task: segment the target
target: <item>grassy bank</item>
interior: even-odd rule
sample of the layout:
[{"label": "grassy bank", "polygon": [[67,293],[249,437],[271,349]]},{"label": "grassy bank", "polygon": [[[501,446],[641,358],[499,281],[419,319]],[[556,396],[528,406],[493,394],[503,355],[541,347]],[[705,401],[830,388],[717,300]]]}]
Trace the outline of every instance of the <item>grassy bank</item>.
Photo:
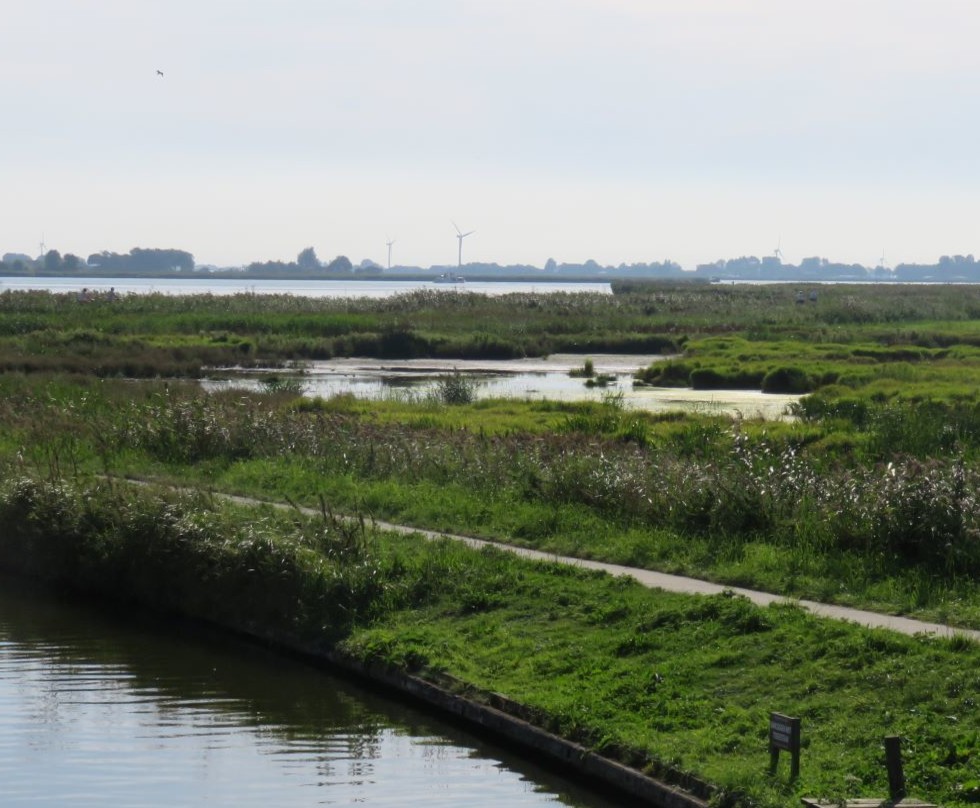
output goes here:
[{"label": "grassy bank", "polygon": [[[431,679],[447,673],[485,692],[497,692],[526,706],[525,716],[542,726],[663,777],[687,771],[718,784],[717,805],[792,805],[802,793],[833,797],[883,794],[887,786],[879,748],[884,734],[901,734],[906,740],[906,772],[911,791],[945,805],[965,805],[980,797],[973,771],[978,753],[976,686],[980,649],[968,642],[908,638],[815,619],[791,607],[758,608],[733,597],[684,597],[646,590],[626,580],[520,560],[504,554],[375,533],[358,525],[235,509],[209,500],[120,488],[67,486],[7,477],[0,487],[0,565],[50,582],[205,619],[294,646],[315,649],[336,646],[361,659],[385,661]],[[785,770],[769,778],[766,734],[770,709],[801,716],[805,730],[801,780],[790,785]]]}]

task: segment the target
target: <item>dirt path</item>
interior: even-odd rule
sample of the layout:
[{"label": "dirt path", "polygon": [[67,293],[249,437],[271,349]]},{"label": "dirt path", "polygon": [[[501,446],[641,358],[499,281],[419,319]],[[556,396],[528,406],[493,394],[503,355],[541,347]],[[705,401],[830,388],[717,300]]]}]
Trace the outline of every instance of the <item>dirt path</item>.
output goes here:
[{"label": "dirt path", "polygon": [[[697,579],[602,562],[574,558],[456,534],[434,531],[374,520],[372,524],[383,531],[419,535],[432,540],[446,538],[461,542],[473,548],[494,547],[528,559],[566,564],[605,572],[615,576],[629,576],[646,586],[672,592],[691,594],[712,595],[728,591],[744,596],[755,604],[764,606],[776,602],[792,603],[818,616],[851,622],[868,627],[882,628],[908,635],[927,634],[945,637],[962,636],[980,643],[980,631],[944,625],[852,608],[796,599],[770,593],[713,583]],[[280,503],[230,495],[219,495],[226,499],[246,505],[267,505],[286,508],[293,506]],[[305,514],[316,515],[320,512],[312,508],[299,508]]]}]

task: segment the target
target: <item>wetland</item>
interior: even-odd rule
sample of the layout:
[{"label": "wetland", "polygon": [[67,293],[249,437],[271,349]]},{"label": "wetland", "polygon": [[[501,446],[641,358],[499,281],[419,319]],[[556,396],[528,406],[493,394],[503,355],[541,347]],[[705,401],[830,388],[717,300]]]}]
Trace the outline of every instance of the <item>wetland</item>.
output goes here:
[{"label": "wetland", "polygon": [[[711,783],[716,805],[791,806],[803,795],[862,797],[884,793],[879,744],[885,734],[901,734],[909,744],[906,776],[913,795],[949,806],[980,800],[976,646],[970,641],[904,637],[811,618],[786,605],[760,609],[733,597],[701,598],[646,591],[622,580],[374,530],[371,517],[561,553],[692,575],[731,585],[915,616],[964,627],[980,627],[980,465],[980,291],[969,287],[821,287],[819,302],[798,304],[794,286],[715,287],[678,284],[620,284],[609,294],[491,296],[418,292],[383,300],[314,300],[284,296],[132,296],[80,305],[71,295],[7,291],[0,294],[0,565],[21,576],[204,620],[288,645],[336,649],[434,679],[444,675],[519,702],[537,725],[672,782],[693,775]],[[595,400],[473,394],[468,379],[415,395],[360,396],[355,389],[317,395],[285,374],[299,366],[444,368],[464,362],[558,362],[563,384],[583,385],[576,366],[617,377]],[[674,408],[648,412],[626,400],[630,392],[788,397],[792,418]],[[806,741],[801,779],[768,777],[765,732],[770,710],[803,716]],[[209,492],[228,492],[318,508],[319,518],[220,503]],[[281,378],[249,388],[202,389],[201,381],[232,373]],[[159,484],[135,490],[121,481],[130,476]],[[625,357],[604,368],[604,356]]]}]

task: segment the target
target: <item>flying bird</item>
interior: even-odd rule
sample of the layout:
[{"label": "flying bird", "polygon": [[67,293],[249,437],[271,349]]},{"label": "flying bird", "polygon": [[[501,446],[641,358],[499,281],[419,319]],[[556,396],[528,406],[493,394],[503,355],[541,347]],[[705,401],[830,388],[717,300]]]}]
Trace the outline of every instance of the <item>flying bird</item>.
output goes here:
[{"label": "flying bird", "polygon": [[157,69],[156,72],[157,75],[161,77],[165,76],[164,75],[163,71]]}]

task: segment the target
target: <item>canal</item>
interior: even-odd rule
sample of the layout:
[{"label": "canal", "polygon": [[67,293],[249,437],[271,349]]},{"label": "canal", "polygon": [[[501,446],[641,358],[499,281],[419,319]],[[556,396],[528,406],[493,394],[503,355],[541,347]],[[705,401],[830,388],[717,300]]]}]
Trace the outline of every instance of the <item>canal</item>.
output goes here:
[{"label": "canal", "polygon": [[23,586],[0,577],[0,803],[7,808],[23,806],[309,806],[318,805],[535,806],[556,805],[608,808],[616,804],[424,713],[313,666],[202,628],[27,591]]}]

